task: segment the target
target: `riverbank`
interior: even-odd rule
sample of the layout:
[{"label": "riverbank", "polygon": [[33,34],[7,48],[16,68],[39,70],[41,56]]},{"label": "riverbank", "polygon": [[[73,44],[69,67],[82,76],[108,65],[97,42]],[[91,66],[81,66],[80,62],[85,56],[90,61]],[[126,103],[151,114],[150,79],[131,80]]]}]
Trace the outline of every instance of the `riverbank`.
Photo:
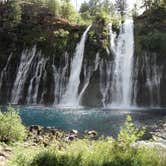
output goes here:
[{"label": "riverbank", "polygon": [[[166,145],[160,140],[154,140],[156,133],[158,136],[162,135],[162,139],[165,140],[166,129],[165,120],[158,126],[154,129],[152,134],[150,130],[147,130],[143,127],[142,128],[138,128],[133,124],[131,116],[127,116],[125,124],[121,128],[116,138],[108,136],[100,136],[97,132],[93,130],[82,132],[76,131],[78,130],[64,131],[53,127],[31,126],[26,128],[22,125],[20,116],[15,112],[13,108],[9,107],[8,111],[0,114],[1,123],[0,128],[0,137],[1,141],[0,150],[0,162],[2,166],[14,166],[43,166],[43,164],[49,166],[54,166],[55,164],[58,166],[90,166],[94,165],[99,166],[119,166],[124,165],[131,166],[135,166],[139,163],[140,166],[145,166],[149,165],[154,166],[165,166],[166,152]],[[146,130],[152,137],[146,138],[147,134]]]},{"label": "riverbank", "polygon": [[[92,164],[96,163],[100,166],[106,166],[103,164],[111,161],[113,166],[118,166],[113,162],[117,162],[118,164],[127,163],[132,166],[135,166],[135,162],[140,162],[140,165],[146,166],[146,164],[162,166],[166,163],[165,159],[166,155],[166,145],[159,140],[153,141],[151,140],[132,142],[129,143],[130,138],[122,134],[124,138],[120,141],[120,134],[116,141],[111,137],[98,137],[97,132],[93,131],[87,131],[84,133],[79,133],[76,129],[69,132],[65,132],[54,128],[38,126],[32,126],[27,129],[27,138],[21,143],[15,143],[11,145],[1,144],[0,149],[0,162],[1,166],[13,165],[20,166],[34,166],[35,164],[38,166],[42,166],[43,162],[49,166],[53,166],[50,164],[62,164],[66,166],[65,164],[69,162],[73,162],[72,166],[76,166],[76,162],[84,162],[83,166],[87,164]],[[165,134],[166,128],[166,124],[161,124],[163,125],[157,127],[155,131],[160,130],[160,134]],[[84,157],[88,156],[88,161],[84,161]],[[149,160],[148,158],[153,156],[153,159]],[[113,155],[111,159],[110,157],[111,153]],[[160,160],[157,161],[159,156]],[[105,155],[103,158],[103,154]]]}]

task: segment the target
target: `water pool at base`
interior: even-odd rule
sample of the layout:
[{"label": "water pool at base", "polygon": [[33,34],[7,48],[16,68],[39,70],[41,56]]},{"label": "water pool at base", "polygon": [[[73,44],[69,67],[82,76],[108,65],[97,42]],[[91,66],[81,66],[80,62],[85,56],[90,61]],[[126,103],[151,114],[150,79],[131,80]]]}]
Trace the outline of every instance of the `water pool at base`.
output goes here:
[{"label": "water pool at base", "polygon": [[115,136],[118,134],[120,127],[124,125],[126,118],[127,115],[131,115],[133,119],[134,124],[138,126],[145,126],[152,127],[160,123],[160,121],[166,120],[165,118],[166,116],[166,109],[127,109],[120,109],[113,109],[91,108],[69,109],[64,109],[48,107],[41,107],[43,106],[33,107],[20,106],[16,108],[18,109],[24,124],[27,126],[34,125],[39,125],[47,127],[53,127],[67,131],[74,129],[78,130],[78,131],[82,132],[86,130],[96,130],[99,134]]}]

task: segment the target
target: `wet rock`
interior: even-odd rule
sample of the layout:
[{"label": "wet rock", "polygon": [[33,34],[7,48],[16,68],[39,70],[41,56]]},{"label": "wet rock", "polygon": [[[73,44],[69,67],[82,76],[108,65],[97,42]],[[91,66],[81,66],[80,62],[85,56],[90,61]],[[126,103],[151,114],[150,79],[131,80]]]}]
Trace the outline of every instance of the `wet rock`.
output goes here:
[{"label": "wet rock", "polygon": [[33,127],[32,125],[29,129],[30,132],[37,135],[40,135],[41,131],[42,131],[42,127],[41,126],[34,125]]},{"label": "wet rock", "polygon": [[154,130],[149,133],[151,133],[153,138],[160,140],[161,138],[161,140],[165,140],[166,142],[166,124],[165,123],[161,123],[158,125],[157,126]]},{"label": "wet rock", "polygon": [[97,132],[94,130],[90,131],[88,131],[87,134],[90,135],[97,136]]},{"label": "wet rock", "polygon": [[73,130],[70,131],[70,134],[78,134],[78,131],[73,129]]},{"label": "wet rock", "polygon": [[69,137],[68,135],[68,140],[72,141],[76,139],[78,137],[75,135],[70,135]]},{"label": "wet rock", "polygon": [[160,152],[164,152],[166,156],[166,144],[159,142],[151,142],[147,141],[149,142],[143,141],[139,141],[132,146],[137,147],[139,148],[144,146],[145,147],[154,148]]}]

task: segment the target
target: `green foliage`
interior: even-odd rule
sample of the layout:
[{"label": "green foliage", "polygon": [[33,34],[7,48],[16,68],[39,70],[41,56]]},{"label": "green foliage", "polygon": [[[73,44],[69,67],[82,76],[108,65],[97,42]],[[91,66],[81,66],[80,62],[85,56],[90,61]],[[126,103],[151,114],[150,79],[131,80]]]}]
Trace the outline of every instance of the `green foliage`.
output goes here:
[{"label": "green foliage", "polygon": [[79,17],[78,13],[74,8],[69,1],[65,0],[64,0],[62,4],[61,11],[61,16],[66,19],[70,21],[75,23],[79,21],[79,19],[78,21]]},{"label": "green foliage", "polygon": [[152,52],[158,53],[157,54],[158,56],[162,56],[166,55],[164,53],[166,50],[165,44],[166,42],[165,23],[166,17],[166,9],[164,6],[160,6],[157,8],[150,8],[152,9],[147,11],[141,16],[139,16],[135,18],[135,37],[136,55],[141,56],[143,51]]},{"label": "green foliage", "polygon": [[22,124],[21,118],[20,117],[16,111],[11,107],[8,107],[8,111],[3,113],[1,111],[0,114],[0,141],[3,142],[9,143],[19,141],[23,141],[23,139],[24,139],[26,135],[25,132],[26,134],[25,128]]},{"label": "green foliage", "polygon": [[12,28],[18,25],[19,22],[20,24],[21,16],[21,12],[20,1],[18,0],[15,0],[11,1],[7,1],[4,3],[0,2],[1,3],[0,6],[1,13],[0,14],[0,21],[1,27],[5,28],[6,29]]},{"label": "green foliage", "polygon": [[56,166],[79,166],[79,165],[81,166],[80,162],[81,160],[81,155],[75,156],[70,155],[62,153],[59,153],[54,150],[55,151],[47,150],[49,151],[45,151],[40,153],[34,158],[32,163],[31,166],[41,166],[45,165],[52,166],[58,165]]},{"label": "green foliage", "polygon": [[97,11],[94,17],[94,21],[97,22],[103,22],[103,25],[105,25],[109,23],[110,21],[110,17],[106,11],[102,10],[98,10],[98,13]]},{"label": "green foliage", "polygon": [[135,127],[133,123],[132,124],[132,120],[131,116],[127,116],[125,124],[125,126],[121,128],[120,132],[118,136],[118,143],[122,145],[124,147],[126,147],[127,145],[127,147],[138,140],[143,136],[145,132],[145,128],[142,128],[141,130]]},{"label": "green foliage", "polygon": [[145,130],[139,130],[133,126],[131,117],[128,115],[125,126],[121,130],[117,140],[110,138],[101,138],[97,140],[79,139],[67,143],[60,141],[59,146],[53,145],[47,148],[39,147],[30,147],[25,149],[17,148],[15,149],[16,155],[14,155],[8,165],[14,166],[12,165],[19,166],[44,166],[42,165],[51,166],[165,166],[166,161],[163,154],[160,153],[154,149],[147,147],[137,147],[136,142],[143,134]]},{"label": "green foliage", "polygon": [[11,156],[11,158],[9,162],[8,161],[8,166],[30,166],[34,157],[40,153],[42,150],[43,152],[43,147],[41,146],[36,146],[38,147],[32,146],[27,146],[26,149],[24,145],[18,145],[14,147],[13,148],[14,153]]},{"label": "green foliage", "polygon": [[156,32],[150,32],[146,35],[142,36],[141,41],[142,47],[145,49],[157,52],[162,52],[166,51],[165,47],[166,39],[166,33],[162,33],[158,31],[154,31]]},{"label": "green foliage", "polygon": [[93,21],[98,21],[102,19],[104,23],[105,22],[106,23],[110,21],[110,17],[111,15],[113,16],[115,12],[115,8],[113,4],[110,1],[106,0],[103,1],[99,0],[94,0],[96,1],[89,0],[89,2],[86,2],[82,3],[81,7],[80,8],[80,12],[81,16],[84,21],[88,21],[90,19]]},{"label": "green foliage", "polygon": [[145,8],[146,12],[147,11],[160,8],[162,6],[166,6],[166,1],[164,0],[142,0],[142,8]]},{"label": "green foliage", "polygon": [[51,12],[56,16],[59,16],[61,11],[61,5],[59,0],[46,0],[46,3]]}]

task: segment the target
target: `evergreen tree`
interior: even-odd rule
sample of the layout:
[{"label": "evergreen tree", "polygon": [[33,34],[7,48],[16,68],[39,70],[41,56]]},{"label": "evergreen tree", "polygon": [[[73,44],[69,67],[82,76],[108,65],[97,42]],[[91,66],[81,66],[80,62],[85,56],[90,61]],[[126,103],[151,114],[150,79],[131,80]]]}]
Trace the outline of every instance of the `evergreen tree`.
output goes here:
[{"label": "evergreen tree", "polygon": [[61,7],[60,2],[59,0],[46,0],[46,3],[48,7],[52,12],[55,16],[59,16],[60,14]]},{"label": "evergreen tree", "polygon": [[127,9],[127,5],[126,0],[116,0],[116,7],[118,11],[122,17],[126,14]]},{"label": "evergreen tree", "polygon": [[73,22],[77,21],[78,17],[78,13],[74,8],[70,2],[70,0],[64,0],[62,1],[61,10],[61,16],[66,19]]},{"label": "evergreen tree", "polygon": [[88,3],[84,1],[81,5],[80,8],[80,13],[83,13],[89,11],[89,4]]},{"label": "evergreen tree", "polygon": [[145,8],[146,11],[151,9],[152,7],[153,1],[151,0],[143,0],[143,4],[142,7]]},{"label": "evergreen tree", "polygon": [[21,14],[22,14],[20,5],[20,1],[18,0],[6,0],[5,2],[1,4],[2,13],[0,15],[0,20],[2,21],[1,23],[1,27],[5,28],[6,29],[11,28],[15,26],[20,22],[21,18]]}]

